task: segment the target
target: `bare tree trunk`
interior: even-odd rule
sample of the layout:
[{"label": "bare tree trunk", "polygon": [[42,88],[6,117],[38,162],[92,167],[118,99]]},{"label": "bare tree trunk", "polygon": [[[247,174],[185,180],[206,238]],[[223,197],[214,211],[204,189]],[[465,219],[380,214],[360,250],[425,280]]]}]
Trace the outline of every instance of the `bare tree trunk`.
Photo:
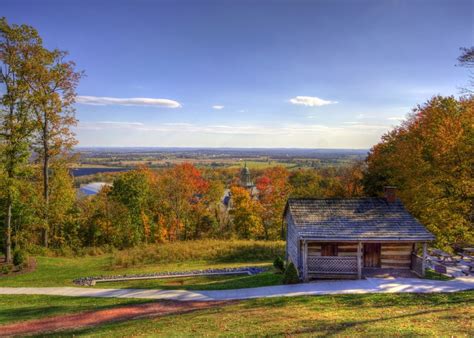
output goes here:
[{"label": "bare tree trunk", "polygon": [[11,230],[12,208],[12,200],[10,196],[8,196],[7,205],[7,211],[5,223],[5,262],[7,263],[11,263],[12,261],[11,246]]}]

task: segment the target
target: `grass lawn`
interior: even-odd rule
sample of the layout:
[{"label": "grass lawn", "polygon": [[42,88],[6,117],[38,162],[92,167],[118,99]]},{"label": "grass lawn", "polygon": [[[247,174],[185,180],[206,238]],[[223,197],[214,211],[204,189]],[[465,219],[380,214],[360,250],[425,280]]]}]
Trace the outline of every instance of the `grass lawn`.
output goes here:
[{"label": "grass lawn", "polygon": [[[132,268],[110,268],[110,255],[94,256],[89,256],[78,258],[50,257],[36,257],[37,261],[36,271],[14,276],[8,276],[0,275],[0,287],[27,287],[75,286],[72,281],[77,278],[89,276],[112,275],[174,271],[184,271],[200,269],[246,266],[271,266],[270,262],[240,262],[224,263],[212,261],[191,261],[177,262],[170,264],[153,264]],[[105,288],[147,288],[186,289],[202,290],[209,289],[225,289],[262,286],[280,284],[281,276],[269,272],[253,276],[240,275],[228,276],[177,278],[162,280],[149,280],[125,282],[103,283],[98,283],[96,287]]]},{"label": "grass lawn", "polygon": [[[142,319],[108,324],[98,327],[70,331],[66,334],[93,336],[123,336],[146,335],[161,336],[270,335],[294,335],[299,334],[311,336],[341,335],[346,336],[417,336],[421,335],[436,336],[474,336],[474,290],[456,293],[444,294],[390,294],[314,296],[249,300],[217,308],[197,311],[190,313],[151,319]],[[15,311],[21,316],[25,316],[19,309],[29,296],[14,296],[20,301],[11,303],[8,307],[2,306],[3,316],[10,310]],[[106,300],[99,300],[100,305]]]},{"label": "grass lawn", "polygon": [[[87,256],[75,258],[38,256],[36,270],[19,275],[0,275],[0,287],[19,287],[34,286],[38,287],[59,286],[74,286],[73,280],[82,277],[149,273],[200,270],[215,268],[220,268],[250,266],[261,266],[272,267],[272,262],[275,257],[282,254],[284,247],[284,242],[280,241],[273,242],[251,241],[223,241],[203,240],[201,241],[175,242],[171,243],[143,246],[99,256]],[[269,272],[254,276],[242,275],[206,277],[178,278],[159,280],[148,280],[125,282],[98,283],[96,287],[109,288],[172,288],[201,290],[208,289],[224,289],[273,285],[281,283],[281,276]]]},{"label": "grass lawn", "polygon": [[244,275],[218,276],[205,276],[178,278],[147,280],[142,280],[122,282],[111,282],[97,283],[95,288],[126,288],[149,289],[174,289],[197,290],[214,290],[235,289],[277,285],[282,284],[282,275],[271,271],[252,276]]},{"label": "grass lawn", "polygon": [[27,295],[0,295],[0,325],[8,323],[19,322],[32,319],[48,317],[58,315],[88,311],[105,309],[122,305],[138,304],[143,303],[150,302],[150,300],[137,300],[131,299],[109,298],[66,297],[58,296]]}]

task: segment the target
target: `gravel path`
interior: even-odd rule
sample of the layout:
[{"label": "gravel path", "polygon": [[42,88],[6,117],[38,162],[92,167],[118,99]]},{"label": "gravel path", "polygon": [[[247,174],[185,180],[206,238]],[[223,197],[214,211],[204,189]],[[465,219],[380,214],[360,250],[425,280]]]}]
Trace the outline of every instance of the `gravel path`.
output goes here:
[{"label": "gravel path", "polygon": [[88,297],[94,297],[156,299],[186,301],[219,301],[269,297],[312,295],[337,294],[389,293],[416,293],[453,292],[474,289],[474,276],[460,277],[450,281],[440,281],[412,278],[369,278],[364,280],[322,281],[292,285],[284,285],[242,289],[228,290],[202,291],[171,290],[135,289],[100,289],[64,287],[34,288],[36,287],[13,288],[4,287],[0,289],[0,294],[25,294]]}]

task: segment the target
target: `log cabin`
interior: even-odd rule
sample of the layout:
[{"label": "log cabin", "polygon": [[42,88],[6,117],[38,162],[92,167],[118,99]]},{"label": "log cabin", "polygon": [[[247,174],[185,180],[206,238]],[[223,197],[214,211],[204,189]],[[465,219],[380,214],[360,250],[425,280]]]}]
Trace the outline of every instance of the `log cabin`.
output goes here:
[{"label": "log cabin", "polygon": [[403,204],[396,196],[396,189],[392,187],[385,187],[385,198],[317,199],[288,199],[284,214],[287,231],[286,246],[286,259],[296,265],[301,280],[328,278],[361,278],[372,275],[376,272],[409,272],[423,277],[425,273],[427,243],[434,240],[434,236],[404,208]]}]

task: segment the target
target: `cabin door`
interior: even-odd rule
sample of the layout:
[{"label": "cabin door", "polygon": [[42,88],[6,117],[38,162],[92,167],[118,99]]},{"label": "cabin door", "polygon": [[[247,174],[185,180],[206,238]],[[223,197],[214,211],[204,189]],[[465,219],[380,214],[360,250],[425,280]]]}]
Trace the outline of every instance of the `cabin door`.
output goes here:
[{"label": "cabin door", "polygon": [[381,244],[379,243],[365,243],[364,246],[364,267],[377,268],[381,267],[380,266],[381,250]]}]

